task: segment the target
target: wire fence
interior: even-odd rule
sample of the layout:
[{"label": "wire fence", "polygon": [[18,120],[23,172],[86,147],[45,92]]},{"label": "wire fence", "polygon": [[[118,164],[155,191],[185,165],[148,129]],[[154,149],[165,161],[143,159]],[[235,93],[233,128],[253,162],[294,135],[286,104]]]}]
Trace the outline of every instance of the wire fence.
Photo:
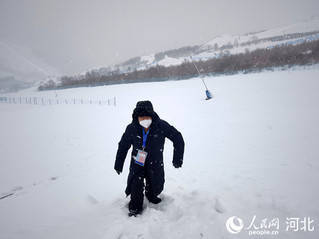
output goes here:
[{"label": "wire fence", "polygon": [[116,106],[116,97],[106,99],[88,98],[90,99],[78,98],[61,98],[55,97],[57,98],[37,97],[31,97],[13,96],[15,97],[9,96],[0,96],[0,103],[17,104],[22,104],[43,105],[69,105],[74,104],[87,105]]}]

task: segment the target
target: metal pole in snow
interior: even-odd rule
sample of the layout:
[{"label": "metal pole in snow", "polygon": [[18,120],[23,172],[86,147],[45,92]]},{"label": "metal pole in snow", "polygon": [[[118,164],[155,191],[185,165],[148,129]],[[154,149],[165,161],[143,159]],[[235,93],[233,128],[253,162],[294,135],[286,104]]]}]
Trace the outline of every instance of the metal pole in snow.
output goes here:
[{"label": "metal pole in snow", "polygon": [[[190,58],[192,59],[192,63],[195,67],[197,71],[199,76],[200,76],[200,72],[198,68],[194,62],[193,63],[192,55]],[[208,90],[207,86],[203,78],[201,77],[200,77],[206,89],[207,90]]]},{"label": "metal pole in snow", "polygon": [[198,74],[202,81],[206,89],[205,94],[206,92],[206,100],[208,100],[212,98],[212,96],[204,80],[200,75],[201,74],[198,68],[193,60],[192,56],[190,56],[192,64],[194,65],[196,69]]}]

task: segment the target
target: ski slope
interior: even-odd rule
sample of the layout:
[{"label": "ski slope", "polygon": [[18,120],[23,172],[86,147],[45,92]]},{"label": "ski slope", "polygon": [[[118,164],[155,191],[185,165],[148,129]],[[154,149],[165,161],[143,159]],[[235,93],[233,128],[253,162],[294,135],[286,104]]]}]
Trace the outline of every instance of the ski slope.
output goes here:
[{"label": "ski slope", "polygon": [[[226,220],[233,215],[242,218],[246,228],[255,214],[259,222],[264,218],[280,218],[279,238],[318,238],[319,222],[319,193],[316,185],[319,180],[319,150],[318,145],[319,123],[319,66],[289,70],[204,78],[214,96],[213,100],[205,101],[204,87],[198,77],[190,80],[116,85],[99,87],[70,89],[57,91],[58,97],[117,97],[117,106],[81,105],[52,105],[0,104],[0,198],[9,195],[0,200],[0,239],[57,239],[74,238],[78,239],[153,238],[249,238],[248,231],[244,230],[235,235],[228,232],[225,226]],[[163,202],[158,205],[149,204],[145,199],[145,212],[137,218],[128,218],[126,206],[129,200],[124,193],[128,171],[130,148],[122,175],[117,175],[113,168],[118,142],[127,125],[132,121],[132,112],[138,100],[151,100],[158,115],[182,132],[185,142],[184,164],[180,170],[172,166],[173,145],[167,138],[164,151],[165,189],[161,195]],[[314,220],[315,232],[285,231],[285,221],[287,217],[310,217]],[[40,96],[55,97],[55,91],[36,92],[33,88],[17,94],[21,96]]]}]

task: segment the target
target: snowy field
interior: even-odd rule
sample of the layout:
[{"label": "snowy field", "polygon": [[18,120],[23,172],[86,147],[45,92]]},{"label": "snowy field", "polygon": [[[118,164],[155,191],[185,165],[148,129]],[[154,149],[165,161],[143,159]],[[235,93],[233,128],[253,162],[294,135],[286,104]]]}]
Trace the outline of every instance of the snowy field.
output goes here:
[{"label": "snowy field", "polygon": [[[206,78],[206,82],[214,96],[213,100],[205,101],[204,89],[200,79],[151,83],[140,83],[89,88],[80,88],[57,91],[58,97],[117,97],[117,106],[81,105],[54,105],[0,104],[0,215],[0,239],[65,239],[166,238],[315,238],[319,238],[319,194],[317,185],[319,181],[319,66],[313,68]],[[180,170],[172,166],[173,145],[167,138],[164,152],[165,174],[165,189],[161,195],[163,202],[158,205],[149,204],[146,199],[144,213],[136,218],[127,218],[127,204],[129,200],[124,193],[128,171],[130,149],[126,159],[124,171],[119,177],[113,169],[118,142],[127,125],[132,121],[132,113],[137,100],[151,100],[158,115],[182,132],[185,142],[184,164]],[[255,226],[259,227],[263,219],[280,219],[279,235],[249,236],[249,226],[256,215]],[[287,218],[306,218],[313,220],[314,231],[294,231],[288,228]],[[231,234],[226,228],[225,223],[230,216],[237,216],[243,220],[244,228],[237,234]],[[40,96],[55,97],[55,91],[36,92],[32,89],[13,95],[22,96]]]}]

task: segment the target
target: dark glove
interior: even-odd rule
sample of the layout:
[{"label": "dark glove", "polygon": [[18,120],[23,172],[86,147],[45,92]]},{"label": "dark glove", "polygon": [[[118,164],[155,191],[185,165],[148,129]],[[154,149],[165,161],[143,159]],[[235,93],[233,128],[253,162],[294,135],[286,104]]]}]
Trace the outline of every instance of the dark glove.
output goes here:
[{"label": "dark glove", "polygon": [[173,165],[175,168],[179,168],[182,167],[182,163],[173,163]]},{"label": "dark glove", "polygon": [[120,175],[121,171],[120,170],[116,170],[117,174]]}]

